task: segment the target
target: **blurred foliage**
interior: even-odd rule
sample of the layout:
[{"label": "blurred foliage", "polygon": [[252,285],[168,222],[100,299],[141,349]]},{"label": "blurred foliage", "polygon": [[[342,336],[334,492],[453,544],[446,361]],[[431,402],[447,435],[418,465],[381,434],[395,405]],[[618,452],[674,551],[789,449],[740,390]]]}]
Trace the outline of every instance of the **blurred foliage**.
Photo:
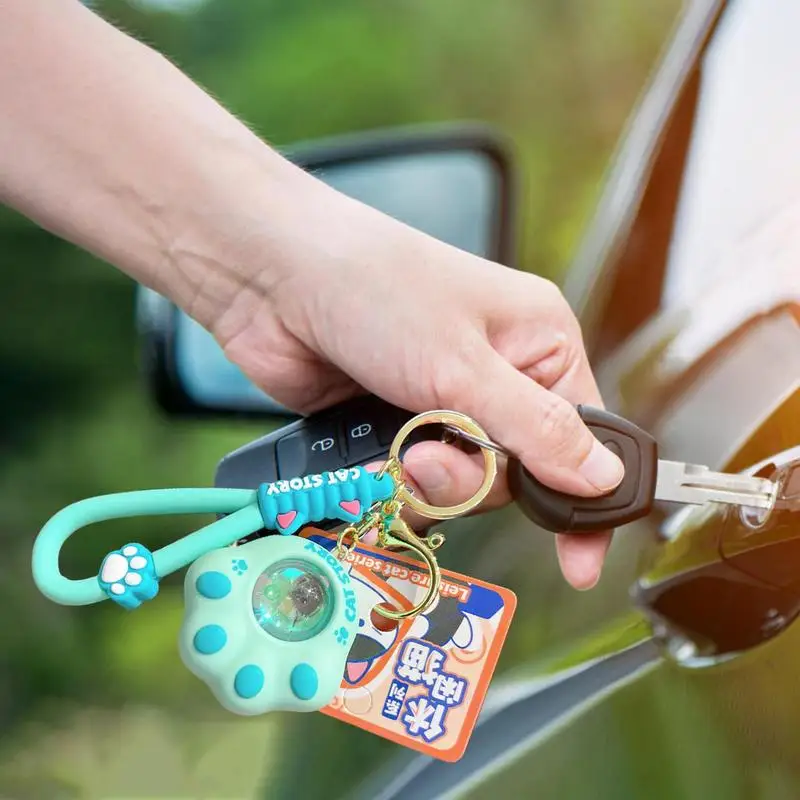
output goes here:
[{"label": "blurred foliage", "polygon": [[[0,257],[5,299],[0,325],[0,443],[0,535],[4,544],[0,588],[0,730],[0,795],[9,797],[252,796],[265,779],[267,796],[333,797],[356,781],[364,765],[395,751],[392,745],[321,716],[232,721],[208,699],[208,693],[181,665],[174,645],[180,618],[180,580],[168,581],[156,606],[129,616],[112,607],[60,608],[39,597],[29,577],[30,550],[37,528],[57,509],[83,497],[114,491],[174,485],[208,485],[218,458],[264,431],[258,424],[171,422],[154,410],[139,381],[133,316],[134,286],[126,277],[0,208]],[[211,0],[175,14],[147,4],[108,0],[92,4],[116,24],[162,51],[270,142],[284,147],[298,140],[373,128],[458,119],[480,120],[496,125],[516,146],[524,179],[522,257],[525,268],[559,278],[598,195],[607,160],[679,11],[679,0],[480,0],[304,0]],[[502,514],[489,521],[462,525],[464,547],[448,550],[448,564],[458,569],[469,564],[487,579],[506,577],[512,563],[526,565],[509,578],[521,604],[499,671],[520,663],[544,644],[585,633],[606,614],[603,602],[589,609],[574,595],[555,611],[561,589],[552,550],[521,535]],[[156,548],[200,521],[166,518],[147,529],[130,522],[93,529],[67,547],[63,569],[69,575],[91,575],[106,550],[131,538]],[[478,530],[507,538],[506,560],[489,568],[497,551],[483,544]],[[140,770],[119,755],[122,743],[148,766]],[[326,769],[307,770],[306,754],[312,745]],[[276,758],[278,753],[301,755],[296,764]]]}]

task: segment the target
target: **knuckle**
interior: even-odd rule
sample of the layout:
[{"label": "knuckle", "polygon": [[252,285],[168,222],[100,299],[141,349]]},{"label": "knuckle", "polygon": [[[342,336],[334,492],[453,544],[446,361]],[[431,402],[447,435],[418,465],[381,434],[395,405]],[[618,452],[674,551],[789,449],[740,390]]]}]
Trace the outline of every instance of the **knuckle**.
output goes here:
[{"label": "knuckle", "polygon": [[545,285],[543,294],[551,315],[554,320],[558,320],[560,324],[568,333],[572,334],[579,329],[576,317],[572,308],[558,285],[549,280],[545,280]]},{"label": "knuckle", "polygon": [[539,296],[545,300],[556,312],[562,313],[566,311],[571,313],[570,308],[559,286],[552,280],[545,278],[539,278],[540,282],[539,291]]},{"label": "knuckle", "polygon": [[566,374],[571,369],[582,363],[586,356],[582,337],[579,330],[572,332],[565,332],[560,336],[559,349],[559,361],[562,365],[562,374]]},{"label": "knuckle", "polygon": [[568,430],[574,427],[572,416],[572,410],[567,402],[553,393],[549,392],[543,396],[538,409],[538,430],[541,438],[549,444],[562,438],[568,438]]},{"label": "knuckle", "polygon": [[537,361],[530,367],[525,370],[525,374],[546,389],[551,389],[568,374],[570,365],[569,355],[565,348],[559,345],[556,349],[548,352],[545,357]]}]

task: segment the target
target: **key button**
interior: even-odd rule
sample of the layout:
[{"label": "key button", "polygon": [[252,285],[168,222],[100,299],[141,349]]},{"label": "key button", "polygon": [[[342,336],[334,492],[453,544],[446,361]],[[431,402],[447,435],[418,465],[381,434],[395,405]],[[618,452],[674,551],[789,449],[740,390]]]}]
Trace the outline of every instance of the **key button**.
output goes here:
[{"label": "key button", "polygon": [[349,461],[355,464],[360,463],[379,453],[382,449],[378,437],[375,422],[365,415],[355,416],[346,419],[344,424],[346,441],[349,455]]},{"label": "key button", "polygon": [[350,441],[358,439],[371,438],[375,436],[372,424],[367,422],[362,422],[350,428],[347,435]]},{"label": "key button", "polygon": [[279,440],[277,444],[277,460],[279,477],[284,478],[298,477],[311,473],[317,473],[338,468],[342,465],[344,456],[342,445],[342,439],[338,424],[335,422],[325,426],[317,426],[299,430]]}]

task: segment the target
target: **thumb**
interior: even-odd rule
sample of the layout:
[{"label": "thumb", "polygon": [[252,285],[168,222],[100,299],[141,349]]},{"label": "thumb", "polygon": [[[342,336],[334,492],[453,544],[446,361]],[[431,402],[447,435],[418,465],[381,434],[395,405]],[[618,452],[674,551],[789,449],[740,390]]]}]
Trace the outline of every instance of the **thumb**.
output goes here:
[{"label": "thumb", "polygon": [[535,478],[556,490],[579,496],[595,496],[610,491],[620,483],[624,475],[624,467],[619,458],[599,442],[583,422],[573,404],[521,373],[489,346],[488,351],[469,370],[464,381],[448,399],[452,406],[471,416],[485,428],[489,436],[516,456]]}]

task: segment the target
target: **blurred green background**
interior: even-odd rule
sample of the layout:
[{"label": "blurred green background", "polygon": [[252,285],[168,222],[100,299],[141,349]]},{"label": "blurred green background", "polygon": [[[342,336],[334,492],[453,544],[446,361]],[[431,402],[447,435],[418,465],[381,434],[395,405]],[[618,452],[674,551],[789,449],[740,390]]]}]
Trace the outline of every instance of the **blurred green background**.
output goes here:
[{"label": "blurred green background", "polygon": [[[168,422],[153,407],[140,385],[133,318],[134,286],[128,278],[0,208],[0,253],[5,301],[0,323],[0,443],[0,534],[4,538],[0,614],[0,794],[4,797],[189,797],[234,798],[294,796],[285,784],[292,767],[285,757],[299,745],[325,747],[324,769],[309,778],[302,797],[333,796],[356,780],[350,773],[371,753],[376,759],[394,747],[327,719],[234,720],[216,708],[205,688],[181,666],[174,643],[180,619],[180,579],[167,582],[158,602],[133,616],[105,606],[74,610],[53,605],[37,595],[29,576],[30,551],[37,529],[61,506],[91,495],[149,487],[209,485],[218,458],[264,431],[258,424]],[[166,54],[270,142],[279,146],[310,138],[390,126],[461,119],[493,123],[515,143],[523,172],[521,263],[527,269],[559,279],[596,202],[613,148],[681,9],[678,0],[391,0],[217,0],[179,4],[94,2],[102,14]],[[149,530],[131,523],[93,529],[67,547],[65,571],[74,576],[93,574],[104,552],[131,538],[157,548],[200,520],[157,519]],[[533,600],[552,596],[558,579],[550,541],[528,543],[531,554],[523,578],[512,581],[525,609],[548,607]],[[516,619],[499,671],[523,663],[535,649],[556,640],[546,613],[523,613]],[[584,633],[604,617],[601,603],[588,613],[572,599],[559,625],[559,635]],[[500,525],[501,517],[464,527],[464,534]],[[477,557],[488,580],[497,567]]]}]

